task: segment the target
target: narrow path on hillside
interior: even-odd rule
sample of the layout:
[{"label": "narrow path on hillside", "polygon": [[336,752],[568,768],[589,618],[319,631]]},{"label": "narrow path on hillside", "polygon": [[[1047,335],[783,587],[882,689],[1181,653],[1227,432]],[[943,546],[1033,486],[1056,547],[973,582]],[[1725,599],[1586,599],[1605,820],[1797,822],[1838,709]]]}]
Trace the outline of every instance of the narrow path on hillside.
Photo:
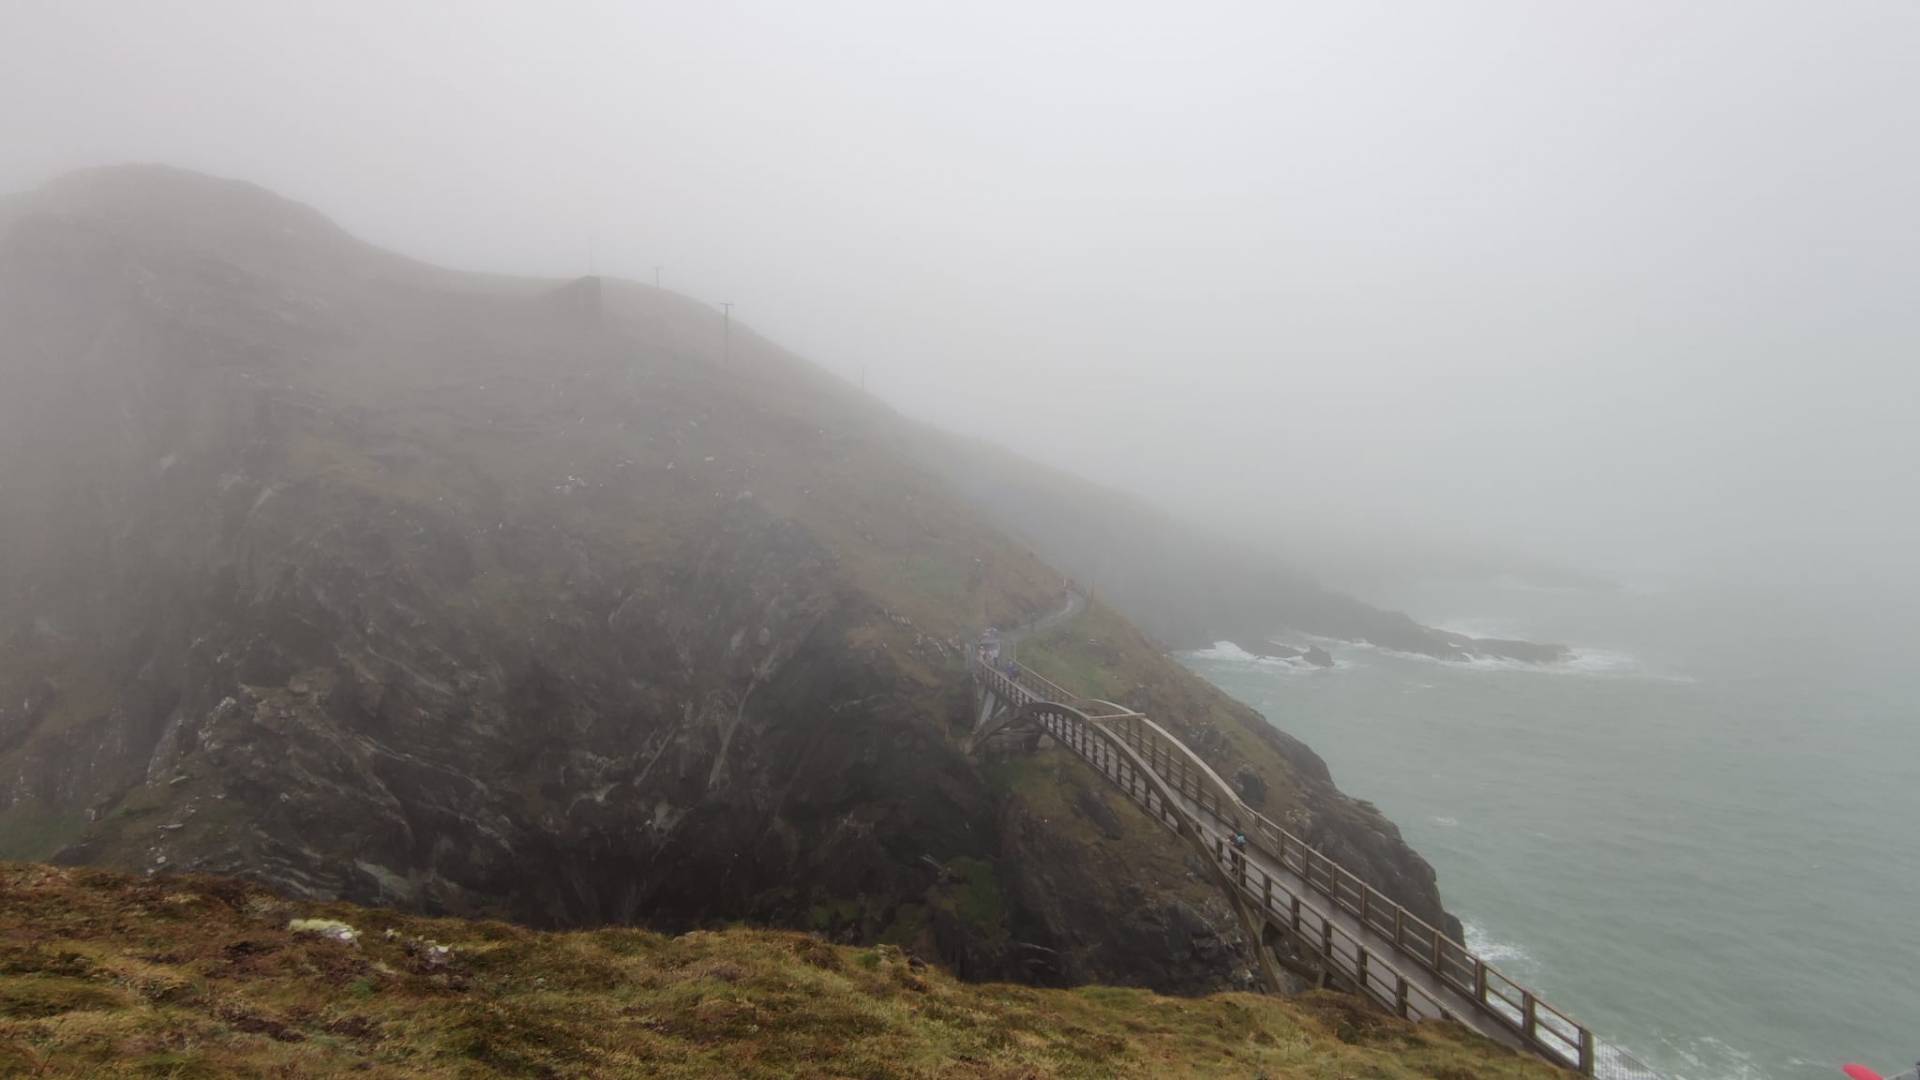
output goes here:
[{"label": "narrow path on hillside", "polygon": [[1069,588],[1062,608],[1021,626],[1001,631],[1000,637],[1002,654],[1009,657],[1014,656],[1019,642],[1026,636],[1047,631],[1072,620],[1086,610],[1087,602],[1085,595],[1077,590]]}]

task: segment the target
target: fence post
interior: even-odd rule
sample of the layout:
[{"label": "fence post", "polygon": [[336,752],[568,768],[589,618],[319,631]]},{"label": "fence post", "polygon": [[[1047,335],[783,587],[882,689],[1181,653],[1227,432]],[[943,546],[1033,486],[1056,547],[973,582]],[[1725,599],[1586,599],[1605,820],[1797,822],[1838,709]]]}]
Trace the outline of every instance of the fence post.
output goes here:
[{"label": "fence post", "polygon": [[1394,920],[1393,940],[1396,951],[1404,951],[1404,909],[1396,904],[1393,910]]},{"label": "fence post", "polygon": [[1445,975],[1443,963],[1445,938],[1438,929],[1430,927],[1433,942],[1432,953],[1432,968],[1445,982]]},{"label": "fence post", "polygon": [[1368,979],[1369,953],[1364,945],[1356,944],[1356,964],[1358,989],[1363,998],[1371,995]]},{"label": "fence post", "polygon": [[1263,897],[1262,906],[1263,912],[1271,912],[1272,888],[1273,883],[1271,876],[1267,874],[1263,871]]},{"label": "fence post", "polygon": [[1523,1036],[1530,1042],[1537,1042],[1537,1017],[1536,1000],[1530,990],[1522,989]]},{"label": "fence post", "polygon": [[1409,987],[1408,982],[1404,974],[1396,974],[1396,1013],[1404,1019],[1409,1018]]},{"label": "fence post", "polygon": [[1356,883],[1360,885],[1359,893],[1358,916],[1363,930],[1370,929],[1369,916],[1369,895],[1372,891],[1370,887],[1356,879]]},{"label": "fence post", "polygon": [[1484,1005],[1487,992],[1487,970],[1484,961],[1477,956],[1472,958],[1474,963],[1474,984],[1473,995],[1476,1002]]},{"label": "fence post", "polygon": [[1301,898],[1297,895],[1290,895],[1290,913],[1291,927],[1297,934],[1301,927]]}]

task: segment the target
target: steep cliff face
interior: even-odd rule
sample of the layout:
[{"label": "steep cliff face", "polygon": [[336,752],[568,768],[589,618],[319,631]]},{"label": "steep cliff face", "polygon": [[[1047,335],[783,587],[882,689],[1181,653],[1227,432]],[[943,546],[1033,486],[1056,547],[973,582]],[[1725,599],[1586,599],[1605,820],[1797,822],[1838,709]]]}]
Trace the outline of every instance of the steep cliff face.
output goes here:
[{"label": "steep cliff face", "polygon": [[[1238,941],[1230,918],[1168,839],[1144,832],[1158,870],[1143,880],[1112,864],[1114,829],[1140,826],[1055,759],[979,762],[961,751],[970,716],[960,643],[983,621],[1017,623],[1057,604],[1062,579],[910,460],[917,432],[832,379],[738,329],[725,358],[715,315],[670,293],[609,282],[549,283],[452,274],[370,249],[310,212],[255,189],[163,169],[81,173],[0,211],[0,856],[244,874],[298,894],[565,925],[636,921],[672,928],[742,918],[917,946],[975,976],[1136,982],[1198,990],[1231,980]],[[1220,764],[1360,826],[1340,833],[1378,865],[1421,864],[1382,821],[1302,772],[1258,716],[1233,714]],[[1211,710],[1225,700],[1148,650],[1137,661]],[[1375,881],[1413,904],[1439,908],[1429,872]],[[1097,882],[1060,879],[1074,862],[1103,869]]]}]

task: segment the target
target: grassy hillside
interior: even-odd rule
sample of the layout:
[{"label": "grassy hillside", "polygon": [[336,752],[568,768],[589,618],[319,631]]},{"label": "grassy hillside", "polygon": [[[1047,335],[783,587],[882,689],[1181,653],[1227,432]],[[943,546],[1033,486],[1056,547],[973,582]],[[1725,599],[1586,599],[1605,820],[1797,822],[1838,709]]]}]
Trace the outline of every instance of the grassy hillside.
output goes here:
[{"label": "grassy hillside", "polygon": [[[289,894],[562,928],[636,922],[672,931],[736,920],[817,931],[841,942],[911,946],[973,980],[1123,983],[1190,992],[1229,988],[1252,961],[1233,913],[1182,861],[1189,856],[1072,762],[986,763],[968,752],[972,713],[963,642],[985,624],[1019,625],[1059,605],[1064,576],[922,459],[929,433],[774,344],[687,298],[633,283],[484,277],[432,269],[358,242],[315,212],[251,187],[163,168],[76,173],[15,204],[0,228],[0,580],[0,858],[251,877]],[[1382,818],[1332,790],[1317,759],[1156,651],[1126,620],[1102,610],[1103,663],[1153,692],[1150,708],[1277,813],[1298,807],[1355,872],[1424,915],[1441,908],[1432,873]]]},{"label": "grassy hillside", "polygon": [[[292,903],[242,882],[200,877],[141,879],[100,871],[0,863],[0,1074],[51,1077],[473,1077],[1005,1077],[1523,1078],[1560,1074],[1449,1025],[1408,1026],[1329,993],[1285,1001],[1241,993],[1177,1000],[1138,990],[1093,986],[1070,991],[962,983],[892,947],[841,948],[801,934],[740,930],[667,936],[631,929],[545,934],[501,923],[419,918],[339,904]],[[338,921],[354,929],[356,941],[288,928],[306,919]]]}]

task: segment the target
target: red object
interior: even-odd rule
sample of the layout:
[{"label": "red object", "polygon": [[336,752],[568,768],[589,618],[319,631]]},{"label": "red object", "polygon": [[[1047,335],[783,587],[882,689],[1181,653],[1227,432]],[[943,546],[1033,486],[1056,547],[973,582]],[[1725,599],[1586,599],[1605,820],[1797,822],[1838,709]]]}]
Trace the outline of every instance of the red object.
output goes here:
[{"label": "red object", "polygon": [[1854,1080],[1883,1080],[1882,1075],[1860,1064],[1845,1064],[1842,1071]]}]

